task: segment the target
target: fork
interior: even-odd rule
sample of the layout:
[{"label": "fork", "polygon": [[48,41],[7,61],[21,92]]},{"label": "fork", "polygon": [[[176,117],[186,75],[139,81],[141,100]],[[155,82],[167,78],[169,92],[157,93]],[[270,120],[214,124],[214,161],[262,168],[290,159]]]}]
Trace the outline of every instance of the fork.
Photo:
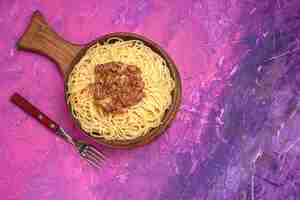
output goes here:
[{"label": "fork", "polygon": [[11,101],[16,105],[22,109],[25,113],[29,114],[54,133],[59,136],[67,142],[73,145],[76,149],[82,158],[86,160],[88,163],[97,168],[100,168],[105,158],[104,154],[96,149],[95,147],[82,140],[78,140],[72,137],[60,126],[28,101],[23,97],[17,93],[14,93],[11,97]]}]

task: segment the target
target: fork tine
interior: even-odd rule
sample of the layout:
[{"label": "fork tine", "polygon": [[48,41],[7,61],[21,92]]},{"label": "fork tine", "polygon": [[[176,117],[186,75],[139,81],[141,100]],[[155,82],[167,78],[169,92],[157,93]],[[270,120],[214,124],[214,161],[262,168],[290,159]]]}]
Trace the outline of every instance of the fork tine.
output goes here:
[{"label": "fork tine", "polygon": [[98,161],[100,163],[102,163],[104,161],[102,157],[100,157],[92,151],[87,149],[86,153],[91,157]]},{"label": "fork tine", "polygon": [[86,158],[87,159],[88,159],[92,161],[98,165],[101,166],[102,165],[102,161],[101,158],[99,158],[94,155],[88,150],[86,152],[85,150]]},{"label": "fork tine", "polygon": [[92,161],[85,157],[83,157],[89,164],[98,169],[100,168],[100,165],[98,165]]},{"label": "fork tine", "polygon": [[81,154],[83,158],[95,167],[98,168],[100,168],[101,164],[101,162],[94,158],[85,151]]},{"label": "fork tine", "polygon": [[106,160],[106,156],[101,152],[97,150],[97,149],[92,146],[88,146],[88,149],[92,151],[90,152],[92,152],[102,159],[102,160]]}]

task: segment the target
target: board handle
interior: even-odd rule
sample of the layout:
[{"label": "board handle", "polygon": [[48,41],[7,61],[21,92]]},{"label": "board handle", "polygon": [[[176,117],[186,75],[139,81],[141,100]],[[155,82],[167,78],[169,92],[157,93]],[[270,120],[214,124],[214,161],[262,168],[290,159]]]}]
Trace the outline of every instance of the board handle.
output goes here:
[{"label": "board handle", "polygon": [[34,52],[45,56],[49,58],[55,62],[58,66],[60,71],[65,78],[69,70],[70,65],[72,61],[83,47],[83,46],[71,43],[65,40],[61,37],[48,25],[43,16],[39,11],[35,11],[32,16],[30,22],[25,31],[21,37],[17,42],[17,48],[23,50]]}]

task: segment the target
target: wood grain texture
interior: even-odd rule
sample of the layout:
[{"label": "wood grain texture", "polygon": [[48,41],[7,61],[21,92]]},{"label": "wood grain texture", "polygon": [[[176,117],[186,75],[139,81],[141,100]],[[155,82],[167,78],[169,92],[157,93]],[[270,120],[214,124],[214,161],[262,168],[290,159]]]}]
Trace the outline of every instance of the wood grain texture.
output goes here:
[{"label": "wood grain texture", "polygon": [[28,26],[23,34],[18,41],[17,44],[18,49],[35,52],[36,53],[46,56],[56,63],[59,68],[60,72],[65,76],[69,68],[70,64],[77,54],[83,47],[83,46],[70,43],[63,39],[55,32],[53,30],[47,23],[42,15],[39,11],[35,11],[32,16]]}]

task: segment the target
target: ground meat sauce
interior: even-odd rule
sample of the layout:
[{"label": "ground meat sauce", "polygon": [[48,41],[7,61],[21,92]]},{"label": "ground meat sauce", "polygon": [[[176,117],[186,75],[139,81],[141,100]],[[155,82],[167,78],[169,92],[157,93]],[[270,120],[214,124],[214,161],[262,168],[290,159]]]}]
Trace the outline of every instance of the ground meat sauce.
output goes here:
[{"label": "ground meat sauce", "polygon": [[144,87],[144,83],[141,76],[141,70],[137,67],[133,65],[127,65],[123,63],[117,62],[109,62],[111,63],[100,64],[95,67],[95,76],[96,74],[95,83],[93,86],[93,92],[95,100],[96,105],[101,107],[106,112],[119,113],[126,112],[127,108],[136,104],[142,99],[144,95],[143,91]]}]

